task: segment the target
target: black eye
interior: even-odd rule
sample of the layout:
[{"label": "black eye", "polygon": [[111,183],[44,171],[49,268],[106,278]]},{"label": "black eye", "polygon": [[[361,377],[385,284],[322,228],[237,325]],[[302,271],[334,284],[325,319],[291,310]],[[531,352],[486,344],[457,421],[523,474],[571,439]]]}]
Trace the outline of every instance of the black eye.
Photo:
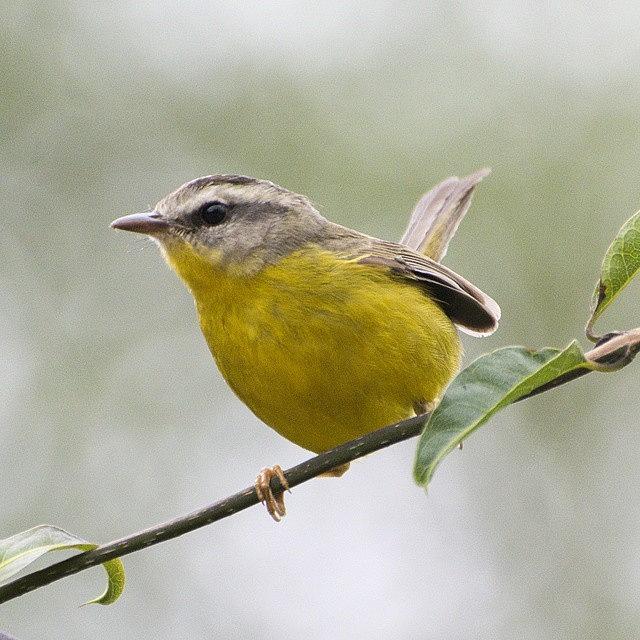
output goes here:
[{"label": "black eye", "polygon": [[222,223],[225,219],[230,206],[220,201],[215,201],[213,202],[207,203],[200,208],[199,215],[203,222],[209,225],[216,225]]}]

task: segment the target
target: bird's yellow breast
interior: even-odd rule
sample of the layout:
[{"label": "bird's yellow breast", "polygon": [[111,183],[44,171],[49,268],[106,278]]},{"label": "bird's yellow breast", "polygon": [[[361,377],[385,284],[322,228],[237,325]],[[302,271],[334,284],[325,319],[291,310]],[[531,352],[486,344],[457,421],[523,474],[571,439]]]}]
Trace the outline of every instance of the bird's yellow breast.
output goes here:
[{"label": "bird's yellow breast", "polygon": [[437,399],[459,366],[460,347],[456,329],[440,307],[415,286],[395,279],[376,266],[359,264],[310,245],[249,276],[223,268],[217,260],[206,259],[186,245],[165,253],[168,260],[194,294],[202,331],[225,380],[257,416],[283,436],[309,450],[318,452],[411,415],[415,403]]}]

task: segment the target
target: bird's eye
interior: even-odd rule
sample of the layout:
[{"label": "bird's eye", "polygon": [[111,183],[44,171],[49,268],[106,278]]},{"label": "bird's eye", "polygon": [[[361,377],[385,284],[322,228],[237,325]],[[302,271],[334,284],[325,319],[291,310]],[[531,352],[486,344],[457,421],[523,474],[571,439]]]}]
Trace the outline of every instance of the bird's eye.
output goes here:
[{"label": "bird's eye", "polygon": [[200,217],[203,221],[205,223],[209,225],[217,225],[221,223],[225,220],[227,213],[229,209],[229,205],[218,201],[207,203],[200,208],[199,213]]}]

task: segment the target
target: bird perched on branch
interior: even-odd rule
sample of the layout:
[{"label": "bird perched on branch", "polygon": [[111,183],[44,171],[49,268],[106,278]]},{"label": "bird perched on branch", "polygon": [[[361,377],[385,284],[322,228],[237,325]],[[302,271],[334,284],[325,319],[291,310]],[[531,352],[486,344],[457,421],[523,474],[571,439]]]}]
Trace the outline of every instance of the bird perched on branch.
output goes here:
[{"label": "bird perched on branch", "polygon": [[[407,231],[400,244],[380,240],[326,220],[306,198],[265,180],[235,175],[211,175],[188,182],[161,200],[153,211],[125,216],[114,221],[112,227],[148,235],[156,241],[168,263],[184,281],[194,297],[202,331],[223,376],[240,399],[264,422],[292,442],[317,453],[432,407],[458,369],[461,350],[456,325],[474,334],[494,332],[501,313],[496,303],[473,285],[438,262],[468,207],[473,189],[487,172],[481,171],[463,179],[449,178],[425,195],[415,209]],[[269,482],[275,474],[288,486],[279,466],[262,470],[255,489],[277,521],[285,514],[283,495],[272,493]],[[348,464],[329,474],[342,475]]]}]

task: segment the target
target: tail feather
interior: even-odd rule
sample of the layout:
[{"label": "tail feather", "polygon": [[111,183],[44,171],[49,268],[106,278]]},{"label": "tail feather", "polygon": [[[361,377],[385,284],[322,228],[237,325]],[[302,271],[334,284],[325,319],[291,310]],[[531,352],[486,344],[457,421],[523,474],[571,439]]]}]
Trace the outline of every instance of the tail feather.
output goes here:
[{"label": "tail feather", "polygon": [[454,235],[459,225],[469,208],[473,192],[478,183],[490,173],[490,169],[482,169],[464,178],[451,177],[438,184],[421,198],[414,209],[407,229],[400,243],[438,262],[445,256],[449,242]]}]

